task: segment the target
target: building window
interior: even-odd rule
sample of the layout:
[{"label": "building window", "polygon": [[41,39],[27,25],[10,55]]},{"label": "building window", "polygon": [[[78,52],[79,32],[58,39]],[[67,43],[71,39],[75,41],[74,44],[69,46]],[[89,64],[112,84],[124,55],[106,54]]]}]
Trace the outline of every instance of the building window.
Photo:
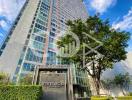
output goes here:
[{"label": "building window", "polygon": [[49,42],[52,43],[54,42],[54,39],[50,37],[49,38]]},{"label": "building window", "polygon": [[18,63],[18,65],[21,65],[22,61],[22,59],[20,59]]},{"label": "building window", "polygon": [[18,65],[15,72],[16,76],[19,72],[20,70],[20,67]]},{"label": "building window", "polygon": [[26,58],[27,61],[31,61],[35,62],[42,63],[43,57],[43,52],[36,50],[31,49],[29,48],[27,53]]},{"label": "building window", "polygon": [[51,30],[55,32],[57,30],[55,28],[51,28],[53,29]]},{"label": "building window", "polygon": [[2,54],[2,50],[0,50],[0,57]]},{"label": "building window", "polygon": [[34,28],[34,33],[36,33],[42,30],[39,30],[41,29],[36,28]]},{"label": "building window", "polygon": [[44,47],[44,44],[43,43],[32,40],[31,40],[30,44],[31,42],[30,47],[40,51],[43,51]]},{"label": "building window", "polygon": [[58,22],[54,19],[52,19],[53,22]]},{"label": "building window", "polygon": [[27,63],[24,63],[23,66],[23,70],[26,71],[33,71],[35,66],[35,65]]},{"label": "building window", "polygon": [[37,19],[36,22],[42,25],[47,26],[47,23],[39,19]]},{"label": "building window", "polygon": [[53,23],[50,24],[55,27],[57,26]]},{"label": "building window", "polygon": [[36,23],[35,26],[36,28],[47,31],[47,27],[46,29],[45,27],[41,25]]},{"label": "building window", "polygon": [[54,38],[55,34],[56,33],[51,32],[50,31],[50,36],[53,36]]},{"label": "building window", "polygon": [[34,39],[36,41],[44,43],[45,41],[45,39],[43,37],[32,34],[32,39]]},{"label": "building window", "polygon": [[56,64],[56,53],[51,51],[48,51],[47,64]]}]

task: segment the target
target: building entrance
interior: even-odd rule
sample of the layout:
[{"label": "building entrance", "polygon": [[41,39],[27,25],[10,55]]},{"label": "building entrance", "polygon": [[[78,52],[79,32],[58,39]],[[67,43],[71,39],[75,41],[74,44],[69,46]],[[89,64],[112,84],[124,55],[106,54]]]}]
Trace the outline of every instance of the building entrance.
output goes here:
[{"label": "building entrance", "polygon": [[40,66],[36,67],[36,70],[34,76],[34,81],[33,79],[34,84],[38,84],[42,85],[43,91],[43,95],[42,100],[73,100],[73,91],[72,78],[70,74],[71,74],[70,70],[70,66],[68,69],[68,67],[60,66]]}]

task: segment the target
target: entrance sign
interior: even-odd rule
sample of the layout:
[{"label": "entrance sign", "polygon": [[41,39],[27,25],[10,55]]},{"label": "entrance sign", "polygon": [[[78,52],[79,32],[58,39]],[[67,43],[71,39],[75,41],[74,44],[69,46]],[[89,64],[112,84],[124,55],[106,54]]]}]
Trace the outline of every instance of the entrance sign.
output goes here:
[{"label": "entrance sign", "polygon": [[62,74],[61,72],[61,74],[51,73],[49,74],[41,72],[40,75],[40,84],[46,88],[50,88],[48,89],[55,88],[65,88],[66,84],[66,74]]},{"label": "entrance sign", "polygon": [[65,67],[65,68],[60,66],[52,67],[37,66],[35,70],[33,82],[34,84],[38,84],[42,85],[43,91],[43,95],[42,100],[73,100],[73,92],[72,77],[70,67]]},{"label": "entrance sign", "polygon": [[44,93],[44,100],[61,100],[63,99],[59,99],[62,98],[64,99],[62,100],[66,100],[67,99],[66,84],[66,74],[60,73],[52,73],[48,74],[46,73],[40,72],[40,77],[39,84],[42,85]]}]

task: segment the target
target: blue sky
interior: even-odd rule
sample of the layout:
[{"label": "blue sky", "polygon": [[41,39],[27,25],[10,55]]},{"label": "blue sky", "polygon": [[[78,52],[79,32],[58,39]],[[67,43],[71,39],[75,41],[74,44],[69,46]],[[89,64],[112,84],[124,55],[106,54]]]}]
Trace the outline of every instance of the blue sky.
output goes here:
[{"label": "blue sky", "polygon": [[[122,30],[128,31],[132,33],[132,0],[84,0],[87,10],[89,14],[90,15],[95,15],[98,11],[101,15],[100,17],[103,19],[109,19],[111,26],[116,29],[120,28]],[[7,34],[12,24],[16,17],[16,16],[20,10],[25,1],[26,0],[0,0],[0,44],[1,44],[4,38]],[[128,51],[132,51],[132,37],[131,35],[131,40],[129,42],[129,47],[127,49]]]},{"label": "blue sky", "polygon": [[[132,35],[132,0],[84,0],[84,2],[86,6],[88,12],[91,16],[97,13],[98,12],[100,13],[100,17],[103,19],[109,19],[110,23],[113,28],[127,31],[131,33]],[[131,38],[129,42],[129,47],[127,49],[128,51],[132,51],[132,36],[131,34]]]},{"label": "blue sky", "polygon": [[1,46],[2,42],[8,33],[12,24],[14,21],[19,12],[25,1],[26,0],[0,0],[0,44]]}]

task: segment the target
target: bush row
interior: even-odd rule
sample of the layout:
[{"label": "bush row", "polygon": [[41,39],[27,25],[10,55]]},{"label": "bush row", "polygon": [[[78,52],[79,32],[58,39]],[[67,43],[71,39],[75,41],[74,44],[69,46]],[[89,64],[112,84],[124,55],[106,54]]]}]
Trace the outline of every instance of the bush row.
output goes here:
[{"label": "bush row", "polygon": [[129,96],[132,96],[132,92],[131,93],[130,91]]},{"label": "bush row", "polygon": [[92,95],[91,100],[112,100],[112,97],[100,96],[93,96]]},{"label": "bush row", "polygon": [[41,96],[42,92],[42,87],[40,86],[29,85],[27,86],[19,86],[11,85],[8,85],[4,86],[0,86],[0,100],[39,100]]},{"label": "bush row", "polygon": [[[101,96],[95,96],[91,97],[91,100],[115,100],[111,97]],[[116,97],[117,100],[132,100],[132,96],[123,96],[121,97]]]},{"label": "bush row", "polygon": [[117,100],[132,100],[132,96],[123,96],[121,97],[117,97]]}]

